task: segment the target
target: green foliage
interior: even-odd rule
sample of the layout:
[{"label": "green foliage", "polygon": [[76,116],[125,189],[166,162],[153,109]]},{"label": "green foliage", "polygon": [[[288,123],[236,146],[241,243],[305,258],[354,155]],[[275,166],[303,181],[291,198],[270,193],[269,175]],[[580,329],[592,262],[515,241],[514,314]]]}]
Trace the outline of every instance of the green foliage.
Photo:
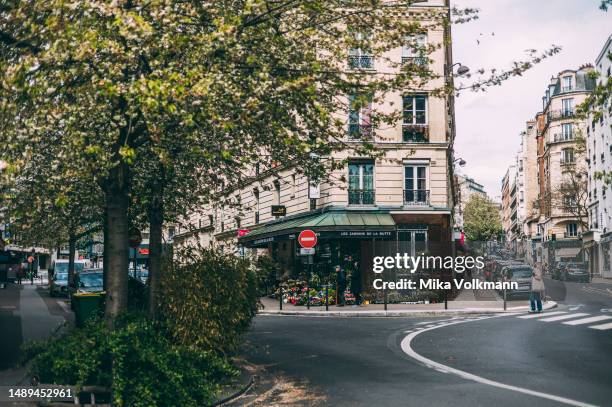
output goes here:
[{"label": "green foliage", "polygon": [[502,232],[501,220],[498,209],[494,203],[490,201],[488,197],[484,197],[474,193],[470,198],[465,207],[464,214],[464,227],[467,240],[475,242],[480,241],[488,241],[499,237]]},{"label": "green foliage", "polygon": [[167,406],[170,399],[173,405],[188,406],[209,405],[219,390],[222,382],[237,373],[225,360],[214,353],[174,343],[162,324],[152,322],[135,313],[118,319],[113,330],[109,330],[103,322],[93,321],[83,329],[76,329],[57,339],[33,343],[24,347],[24,352],[28,357],[32,357],[31,374],[39,378],[42,383],[65,384],[80,386],[85,385],[98,385],[112,387],[114,406]]},{"label": "green foliage", "polygon": [[183,344],[227,354],[235,350],[240,343],[242,333],[246,331],[257,311],[258,303],[257,275],[250,263],[231,254],[225,254],[219,251],[187,248],[175,252],[175,261],[167,267],[162,275],[161,294],[161,315],[167,322],[175,338]]},{"label": "green foliage", "polygon": [[257,274],[259,291],[261,296],[267,295],[275,291],[281,276],[281,269],[278,263],[273,260],[270,256],[262,255],[257,258],[256,265]]}]

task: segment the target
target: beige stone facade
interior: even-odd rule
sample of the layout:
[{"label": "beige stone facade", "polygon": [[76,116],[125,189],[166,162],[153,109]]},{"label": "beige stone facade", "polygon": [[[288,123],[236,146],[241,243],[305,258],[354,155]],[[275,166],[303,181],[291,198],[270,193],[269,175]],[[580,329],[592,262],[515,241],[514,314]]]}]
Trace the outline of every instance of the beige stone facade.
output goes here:
[{"label": "beige stone facade", "polygon": [[[452,149],[454,137],[454,111],[452,98],[435,96],[430,92],[443,86],[451,61],[449,32],[442,27],[430,28],[425,38],[428,43],[441,45],[430,56],[429,70],[440,77],[422,87],[388,95],[383,103],[371,108],[389,112],[399,107],[415,109],[413,117],[420,116],[420,122],[406,123],[399,121],[392,126],[372,129],[373,143],[382,156],[374,158],[355,156],[350,148],[334,154],[334,159],[348,159],[348,164],[342,169],[329,174],[329,180],[317,186],[311,186],[308,179],[289,166],[253,174],[239,190],[225,191],[235,205],[214,204],[203,208],[174,230],[173,241],[178,245],[198,243],[205,247],[215,246],[245,254],[255,254],[259,251],[266,251],[289,268],[296,262],[295,224],[319,216],[333,215],[339,230],[346,235],[359,236],[361,241],[350,240],[363,252],[367,239],[363,236],[384,236],[391,240],[400,240],[400,228],[410,241],[424,241],[424,250],[436,246],[450,247],[452,236],[452,212],[454,205],[452,178]],[[349,243],[348,239],[335,245],[333,239],[323,239],[324,234],[333,232],[332,228],[321,227],[321,251],[334,250]],[[448,11],[446,1],[430,1],[415,5],[412,18],[432,7]],[[350,113],[346,111],[337,113],[346,124],[346,144],[361,143],[352,138]],[[385,56],[390,60],[399,63],[407,58],[405,46],[399,45]],[[370,68],[383,72],[398,69],[375,59]],[[381,215],[393,220],[393,231],[388,235],[389,225],[385,224],[385,233],[376,229],[382,221]],[[355,225],[355,232],[342,219],[355,219],[355,214],[359,214],[362,224]],[[283,206],[287,214],[278,217],[272,216],[272,206]],[[421,137],[415,137],[409,132],[419,127]],[[316,194],[314,199],[309,192]]]}]

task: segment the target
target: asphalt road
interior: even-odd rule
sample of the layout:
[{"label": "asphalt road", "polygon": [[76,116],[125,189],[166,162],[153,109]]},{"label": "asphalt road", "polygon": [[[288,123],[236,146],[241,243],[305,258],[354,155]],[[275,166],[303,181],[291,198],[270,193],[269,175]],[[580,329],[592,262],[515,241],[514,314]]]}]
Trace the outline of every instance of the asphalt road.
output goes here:
[{"label": "asphalt road", "polygon": [[[476,318],[351,318],[269,316],[258,316],[248,336],[250,345],[245,351],[248,361],[260,366],[278,381],[293,382],[294,386],[308,391],[295,392],[295,400],[282,400],[262,386],[240,402],[244,405],[423,406],[503,406],[534,405],[539,406],[584,405],[612,406],[612,327],[604,330],[589,328],[612,323],[612,284],[561,283],[547,280],[547,294],[557,298],[560,307],[536,318],[520,318],[526,314]],[[599,321],[571,324],[586,318],[597,318]],[[541,319],[558,317],[556,321],[545,321]]]}]

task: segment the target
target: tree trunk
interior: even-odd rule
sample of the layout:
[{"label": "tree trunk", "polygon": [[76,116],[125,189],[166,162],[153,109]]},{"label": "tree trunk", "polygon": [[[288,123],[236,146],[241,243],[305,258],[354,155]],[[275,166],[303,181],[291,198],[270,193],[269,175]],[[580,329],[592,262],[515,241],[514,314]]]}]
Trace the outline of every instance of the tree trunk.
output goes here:
[{"label": "tree trunk", "polygon": [[129,195],[129,168],[127,164],[121,163],[111,171],[105,185],[106,217],[108,239],[106,244],[105,261],[107,269],[107,288],[105,316],[111,328],[115,319],[120,313],[127,310],[128,282],[128,267],[129,261],[128,242],[129,226],[128,217]]},{"label": "tree trunk", "polygon": [[148,283],[149,287],[148,304],[148,311],[149,317],[153,319],[157,318],[159,292],[162,267],[162,243],[163,213],[163,205],[162,198],[156,193],[149,209],[149,234],[149,268]]},{"label": "tree trunk", "polygon": [[76,242],[75,233],[71,230],[69,233],[69,251],[68,274],[68,281],[69,287],[75,284],[75,264]]}]

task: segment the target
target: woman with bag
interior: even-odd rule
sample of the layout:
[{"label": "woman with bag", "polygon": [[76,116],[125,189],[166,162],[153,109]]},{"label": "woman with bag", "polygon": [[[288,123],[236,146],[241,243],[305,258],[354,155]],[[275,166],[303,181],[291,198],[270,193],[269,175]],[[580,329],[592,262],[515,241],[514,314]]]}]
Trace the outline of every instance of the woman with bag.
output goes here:
[{"label": "woman with bag", "polygon": [[530,300],[531,312],[535,312],[542,313],[542,295],[545,288],[543,280],[541,267],[539,263],[535,266],[531,281],[531,287]]}]

